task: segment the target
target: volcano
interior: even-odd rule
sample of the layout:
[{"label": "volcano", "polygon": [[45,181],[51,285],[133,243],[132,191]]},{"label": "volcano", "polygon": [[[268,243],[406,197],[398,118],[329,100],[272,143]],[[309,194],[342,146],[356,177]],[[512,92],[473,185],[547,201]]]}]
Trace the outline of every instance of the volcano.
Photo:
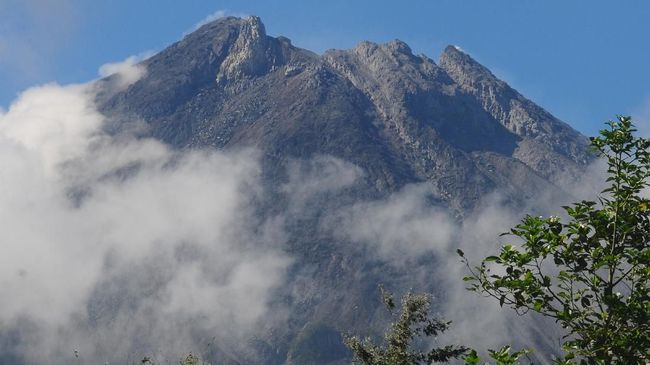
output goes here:
[{"label": "volcano", "polygon": [[[544,192],[558,201],[570,195],[565,186],[579,177],[592,159],[585,137],[525,97],[456,46],[447,46],[437,62],[424,55],[414,55],[407,44],[397,39],[381,45],[365,41],[348,50],[329,50],[320,55],[294,46],[288,38],[268,36],[260,18],[223,17],[205,25],[140,64],[147,70],[143,77],[122,90],[113,87],[116,75],[98,81],[97,107],[110,121],[106,128],[116,135],[128,129],[132,120],[142,121],[145,127],[138,131],[140,138],[155,138],[176,149],[212,149],[232,151],[251,148],[259,153],[265,195],[256,208],[260,217],[292,212],[285,223],[288,236],[286,251],[295,259],[285,285],[275,294],[274,307],[288,309],[284,322],[267,326],[239,347],[221,343],[211,362],[274,364],[284,363],[305,364],[345,363],[350,355],[341,343],[341,335],[350,331],[380,333],[382,311],[377,292],[378,282],[390,288],[412,288],[435,292],[438,301],[445,301],[445,293],[435,280],[442,258],[428,252],[409,260],[409,265],[397,265],[389,259],[369,253],[369,248],[330,227],[345,223],[339,212],[348,205],[398,198],[405,189],[426,189],[422,204],[445,212],[456,222],[462,222],[477,211],[487,199],[497,192],[506,206],[521,207]],[[305,182],[292,186],[292,171],[313,176],[317,182],[328,179],[321,174],[341,163],[358,172],[358,178],[339,189],[314,193],[297,207],[287,192],[303,191]]]}]

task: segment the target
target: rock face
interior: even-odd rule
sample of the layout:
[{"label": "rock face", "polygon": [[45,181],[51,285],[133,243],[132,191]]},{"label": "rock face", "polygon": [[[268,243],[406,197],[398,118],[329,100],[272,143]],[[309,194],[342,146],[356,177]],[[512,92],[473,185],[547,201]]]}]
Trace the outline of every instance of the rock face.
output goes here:
[{"label": "rock face", "polygon": [[[587,161],[585,138],[515,91],[466,54],[452,46],[446,48],[440,59],[440,65],[423,55],[413,55],[407,44],[396,40],[380,45],[364,41],[352,50],[330,50],[321,56],[295,47],[285,37],[269,38],[259,17],[223,18],[204,26],[145,62],[147,75],[124,92],[101,97],[99,103],[104,113],[116,117],[138,117],[148,122],[151,135],[179,148],[211,146],[218,148],[252,145],[279,159],[298,156],[304,158],[316,154],[330,154],[354,163],[366,170],[378,192],[392,191],[408,183],[428,181],[440,192],[440,198],[461,215],[473,207],[480,198],[497,187],[512,190],[512,198],[525,197],[533,190],[519,188],[560,182],[577,174]],[[509,170],[526,171],[513,180]]]},{"label": "rock face", "polygon": [[[144,120],[149,127],[145,133],[179,149],[205,147],[227,150],[250,146],[261,150],[264,180],[272,198],[262,211],[281,211],[289,206],[277,189],[286,183],[288,163],[320,156],[332,156],[353,164],[364,171],[362,182],[343,193],[318,201],[318,211],[326,211],[356,199],[385,197],[411,183],[429,184],[433,203],[448,209],[460,219],[468,214],[489,194],[499,190],[513,205],[579,174],[589,160],[586,138],[508,86],[465,53],[452,46],[446,48],[438,64],[423,55],[414,55],[406,43],[396,40],[383,44],[363,42],[351,50],[331,50],[320,55],[292,46],[288,38],[268,36],[259,18],[223,18],[206,25],[142,63],[148,69],[146,75],[127,89],[116,93],[101,92],[97,101],[101,111],[113,120],[117,131],[126,120]],[[289,325],[258,341],[251,354],[231,354],[231,360],[248,363],[323,363],[341,361],[347,354],[337,341],[337,331],[365,327],[375,314],[354,312],[357,306],[376,307],[376,283],[409,283],[408,275],[383,262],[365,259],[363,250],[322,232],[317,213],[305,213],[289,225],[290,251],[296,258],[293,282],[287,283],[287,291],[300,291],[300,300],[288,298],[292,306]],[[328,348],[326,356],[308,357],[310,347]]]},{"label": "rock face", "polygon": [[491,72],[454,46],[448,46],[440,57],[440,65],[462,90],[474,96],[484,110],[512,133],[521,138],[513,156],[532,168],[544,177],[556,182],[563,176],[579,173],[574,167],[575,163],[582,164],[586,163],[585,150],[585,139],[567,125],[559,121],[549,113],[521,95],[502,81],[496,78]]}]

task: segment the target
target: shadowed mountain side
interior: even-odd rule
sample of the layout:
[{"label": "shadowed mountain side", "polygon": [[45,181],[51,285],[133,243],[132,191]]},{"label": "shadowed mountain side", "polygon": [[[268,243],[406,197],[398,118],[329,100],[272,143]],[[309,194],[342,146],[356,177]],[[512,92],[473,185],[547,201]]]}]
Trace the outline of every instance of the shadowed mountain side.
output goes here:
[{"label": "shadowed mountain side", "polygon": [[[227,17],[206,25],[143,63],[148,70],[144,77],[123,92],[101,94],[98,103],[104,113],[118,120],[144,120],[149,128],[148,134],[179,148],[211,146],[218,148],[258,147],[270,158],[307,157],[314,153],[329,154],[357,164],[368,172],[367,182],[382,193],[393,191],[408,183],[426,181],[436,187],[442,200],[461,215],[474,206],[480,197],[498,187],[493,178],[501,173],[497,166],[488,176],[478,168],[472,157],[473,152],[491,152],[522,161],[536,173],[557,182],[559,173],[576,174],[587,158],[584,138],[536,106],[530,113],[515,113],[522,107],[535,105],[527,101],[511,111],[507,122],[497,113],[491,113],[488,105],[457,76],[465,63],[478,64],[465,54],[449,55],[455,48],[448,48],[442,58],[442,69],[425,56],[414,56],[406,44],[396,40],[380,46],[366,41],[349,51],[329,51],[320,57],[308,51],[293,47],[285,37],[268,37],[259,18],[240,19]],[[532,125],[540,114],[540,133],[522,132],[511,125]],[[468,78],[475,77],[482,80],[489,71],[474,65],[479,70],[466,73]],[[505,99],[516,93],[495,78],[498,87],[506,88]],[[561,140],[564,147],[557,147],[554,143]]]},{"label": "shadowed mountain side", "polygon": [[462,90],[472,95],[489,114],[511,132],[522,138],[513,156],[528,165],[540,174],[554,182],[562,181],[568,175],[580,174],[580,169],[589,159],[586,153],[588,146],[587,140],[568,125],[560,121],[545,110],[524,97],[504,82],[498,79],[486,68],[454,46],[448,46],[440,57],[440,65]]},{"label": "shadowed mountain side", "polygon": [[[425,270],[415,275],[413,269],[377,258],[369,248],[324,228],[323,219],[355,203],[389,196],[414,183],[428,186],[428,203],[448,210],[457,221],[472,214],[485,197],[497,192],[512,206],[520,205],[544,191],[559,199],[567,195],[555,184],[578,177],[590,159],[585,138],[493,76],[488,70],[454,47],[446,48],[438,65],[424,55],[414,55],[406,44],[397,40],[380,45],[364,41],[351,50],[331,50],[320,55],[292,46],[288,38],[268,36],[259,18],[222,18],[208,24],[143,62],[147,74],[124,90],[111,90],[111,77],[99,81],[98,107],[111,121],[107,128],[117,134],[136,122],[145,122],[141,136],[151,136],[179,149],[208,148],[231,150],[253,147],[260,151],[266,200],[259,202],[259,215],[270,215],[295,211],[285,223],[289,237],[287,251],[296,259],[285,287],[277,293],[276,308],[290,308],[286,326],[271,329],[244,349],[222,350],[232,359],[242,363],[336,363],[344,360],[349,353],[336,344],[337,332],[361,328],[378,328],[382,318],[376,284],[382,282],[388,287],[443,291],[431,280],[439,259],[431,252],[408,262]],[[321,194],[297,207],[287,192],[291,168],[327,156],[335,157],[359,168],[358,178],[341,189]],[[310,357],[310,348],[331,349],[326,357]]]}]

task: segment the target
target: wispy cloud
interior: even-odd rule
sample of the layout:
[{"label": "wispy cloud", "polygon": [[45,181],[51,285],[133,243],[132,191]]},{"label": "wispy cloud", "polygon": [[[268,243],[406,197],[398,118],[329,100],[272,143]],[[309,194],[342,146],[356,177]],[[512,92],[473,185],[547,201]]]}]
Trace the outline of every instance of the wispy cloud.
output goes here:
[{"label": "wispy cloud", "polygon": [[208,15],[204,18],[195,24],[188,30],[183,33],[183,37],[184,36],[198,29],[202,26],[218,19],[228,16],[243,17],[247,17],[248,14],[241,13],[237,12],[233,12],[224,9],[220,9]]},{"label": "wispy cloud", "polygon": [[329,222],[330,228],[341,238],[369,245],[381,257],[396,265],[402,264],[410,259],[432,252],[446,252],[452,241],[452,234],[455,229],[453,221],[450,216],[444,209],[431,205],[429,198],[431,194],[431,187],[426,184],[409,186],[385,199],[377,201],[359,202],[348,208],[340,210]]},{"label": "wispy cloud", "polygon": [[[475,262],[498,251],[499,247],[510,239],[500,237],[500,233],[507,232],[527,213],[561,215],[560,206],[571,202],[562,200],[551,191],[558,188],[549,186],[549,191],[540,191],[523,206],[513,208],[499,191],[484,197],[477,210],[460,221],[444,208],[430,204],[436,191],[426,183],[408,186],[382,199],[356,202],[329,213],[324,219],[324,228],[343,241],[366,246],[368,258],[385,262],[396,270],[387,280],[392,280],[399,275],[406,275],[409,279],[397,281],[439,294],[434,299],[436,310],[446,319],[455,322],[443,341],[461,343],[480,349],[496,348],[509,343],[519,346],[546,350],[555,348],[562,332],[555,324],[533,315],[525,319],[520,318],[514,313],[501,308],[494,302],[468,292],[461,278],[467,274],[456,253],[456,248],[461,247]],[[582,191],[580,198],[593,199],[601,186],[603,166],[597,161],[579,182],[572,182],[577,186],[563,186],[568,191]],[[409,287],[389,288],[403,292]]]},{"label": "wispy cloud", "polygon": [[0,344],[0,352],[6,355],[15,354],[30,363],[71,363],[76,348],[87,362],[125,362],[130,354],[154,353],[175,356],[196,348],[195,339],[201,332],[236,348],[239,337],[274,317],[267,312],[273,291],[283,283],[285,272],[291,260],[281,248],[284,237],[282,229],[275,221],[258,218],[251,203],[260,195],[258,155],[251,151],[227,154],[213,151],[175,152],[155,140],[108,136],[101,130],[105,118],[94,109],[94,88],[89,85],[61,85],[52,84],[26,90],[0,117],[0,160],[3,187],[0,191],[0,219],[8,229],[3,238],[3,253],[0,258],[0,291],[4,294],[0,306],[0,335],[18,339],[17,345]]},{"label": "wispy cloud", "polygon": [[[266,320],[278,320],[270,304],[279,289],[291,290],[286,277],[293,259],[285,251],[285,222],[312,214],[323,223],[320,228],[335,238],[368,248],[369,259],[381,261],[406,277],[405,282],[416,283],[421,279],[440,294],[437,304],[444,317],[455,321],[453,336],[465,343],[482,347],[497,346],[516,337],[524,340],[532,338],[535,327],[513,319],[491,303],[466,293],[461,279],[463,272],[454,252],[459,244],[476,257],[492,252],[499,243],[497,235],[512,226],[532,205],[542,210],[555,204],[542,192],[522,210],[511,210],[497,195],[485,198],[483,207],[460,223],[444,208],[429,204],[435,193],[427,183],[407,187],[381,199],[364,199],[357,196],[322,211],[323,202],[354,187],[365,175],[361,167],[327,155],[288,163],[287,180],[278,190],[288,201],[284,217],[260,217],[254,204],[263,197],[260,165],[255,150],[230,153],[203,150],[178,152],[152,139],[107,135],[101,128],[107,120],[94,108],[95,88],[90,85],[62,85],[51,84],[26,90],[6,111],[0,110],[0,207],[0,220],[5,227],[0,265],[0,335],[15,337],[20,345],[0,344],[0,353],[23,355],[29,363],[69,363],[76,348],[88,362],[123,361],[128,354],[148,352],[176,355],[196,348],[196,337],[214,337],[236,351],[242,346],[241,336],[255,332]],[[102,66],[100,76],[116,75],[120,87],[130,84],[147,72],[138,65],[138,57]],[[325,296],[312,277],[306,277],[303,288],[316,298]],[[427,255],[435,257],[435,264],[406,266]],[[206,22],[226,14],[215,12]]]},{"label": "wispy cloud", "polygon": [[122,90],[134,83],[146,74],[146,67],[145,67],[139,63],[152,55],[152,52],[148,52],[137,56],[131,56],[121,62],[107,63],[101,66],[100,67],[98,72],[100,77],[105,78],[113,75],[114,80],[112,80],[115,91]]}]

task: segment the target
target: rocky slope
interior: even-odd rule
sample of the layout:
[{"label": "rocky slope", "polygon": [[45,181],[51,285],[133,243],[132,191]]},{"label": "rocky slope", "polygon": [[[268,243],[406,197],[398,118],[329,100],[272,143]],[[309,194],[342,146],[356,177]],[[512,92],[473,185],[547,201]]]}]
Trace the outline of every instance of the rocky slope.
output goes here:
[{"label": "rocky slope", "polygon": [[[586,138],[508,86],[465,53],[452,46],[445,49],[438,63],[423,55],[414,55],[406,43],[396,40],[383,44],[363,42],[351,50],[331,50],[319,55],[293,46],[287,38],[268,36],[259,18],[223,18],[206,25],[142,63],[147,69],[145,76],[123,91],[110,91],[110,78],[98,82],[103,89],[96,104],[114,123],[109,127],[118,133],[131,120],[144,120],[148,128],[143,135],[155,137],[179,149],[205,147],[229,150],[252,146],[261,151],[263,173],[269,201],[260,203],[261,214],[272,214],[288,209],[289,203],[280,190],[287,181],[287,168],[292,161],[330,155],[358,166],[363,172],[363,179],[353,187],[318,200],[315,208],[286,223],[290,236],[288,250],[297,260],[285,292],[278,293],[279,302],[288,302],[292,308],[288,325],[256,340],[245,350],[232,352],[219,358],[246,363],[324,363],[342,361],[347,355],[338,342],[338,333],[348,328],[365,328],[375,316],[374,311],[358,312],[358,306],[376,307],[376,283],[415,285],[408,271],[378,260],[369,260],[363,249],[321,230],[320,215],[356,200],[385,197],[410,184],[421,183],[429,186],[431,203],[449,210],[458,219],[471,214],[485,196],[497,191],[515,206],[543,190],[563,195],[560,184],[578,176],[589,160]],[[423,257],[423,265],[432,265],[436,258]],[[310,349],[329,349],[318,357]]]}]

